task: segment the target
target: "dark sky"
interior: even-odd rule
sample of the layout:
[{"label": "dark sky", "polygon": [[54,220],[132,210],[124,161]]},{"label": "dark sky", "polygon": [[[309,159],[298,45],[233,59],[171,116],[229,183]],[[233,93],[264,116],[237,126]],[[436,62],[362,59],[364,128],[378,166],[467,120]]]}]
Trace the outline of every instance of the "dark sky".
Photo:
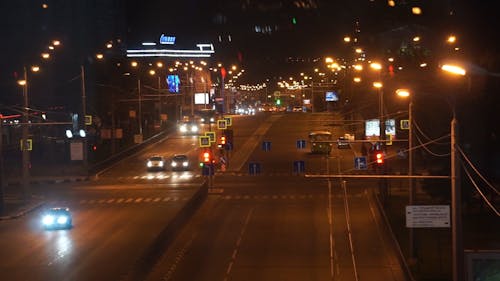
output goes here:
[{"label": "dark sky", "polygon": [[[19,90],[13,73],[21,74],[22,66],[39,59],[40,50],[44,49],[51,37],[58,36],[65,41],[66,47],[60,57],[66,57],[68,68],[57,84],[65,83],[71,85],[70,79],[77,74],[84,46],[89,45],[89,52],[94,51],[92,43],[101,46],[103,40],[115,36],[124,37],[127,47],[146,40],[155,40],[163,33],[177,36],[179,45],[185,48],[192,48],[194,43],[207,42],[216,44],[217,60],[241,64],[254,74],[253,79],[248,75],[250,82],[260,82],[272,75],[284,75],[288,72],[299,72],[301,66],[285,64],[288,57],[316,58],[328,55],[341,55],[345,49],[342,45],[342,36],[354,33],[354,23],[358,19],[361,27],[360,44],[373,45],[376,34],[402,26],[414,24],[425,26],[434,35],[450,30],[458,34],[467,58],[495,70],[498,66],[498,19],[496,10],[491,7],[491,1],[440,0],[432,1],[397,1],[397,8],[389,8],[386,1],[352,0],[348,1],[320,0],[291,1],[287,0],[216,0],[146,1],[76,0],[72,1],[58,0],[47,1],[51,8],[49,13],[42,12],[38,3],[29,0],[1,1],[0,31],[4,42],[11,42],[0,47],[4,56],[0,65],[1,98],[15,100]],[[421,3],[424,12],[423,16],[412,16],[409,10],[411,3]],[[255,33],[255,26],[277,28],[270,34]],[[216,43],[219,34],[231,36],[233,42]],[[310,9],[296,8],[296,3],[310,5]],[[297,24],[291,23],[295,17]],[[450,16],[451,9],[455,13]]]}]

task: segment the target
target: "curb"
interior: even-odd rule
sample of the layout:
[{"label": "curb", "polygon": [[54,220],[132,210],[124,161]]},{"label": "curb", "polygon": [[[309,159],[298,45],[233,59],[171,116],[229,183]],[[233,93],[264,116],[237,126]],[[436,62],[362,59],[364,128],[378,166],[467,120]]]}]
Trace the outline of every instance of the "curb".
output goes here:
[{"label": "curb", "polygon": [[15,219],[25,215],[39,208],[45,204],[45,202],[43,199],[42,201],[34,203],[23,208],[15,214],[14,215],[2,216],[0,217],[0,221],[9,220]]},{"label": "curb", "polygon": [[[90,181],[90,177],[88,176],[72,176],[70,177],[42,177],[36,178],[38,177],[30,178],[29,180],[29,184],[33,185],[44,184],[56,184],[73,182],[77,182]],[[23,181],[22,179],[10,179],[12,180],[7,180],[6,185],[9,186],[15,186],[22,185]]]}]

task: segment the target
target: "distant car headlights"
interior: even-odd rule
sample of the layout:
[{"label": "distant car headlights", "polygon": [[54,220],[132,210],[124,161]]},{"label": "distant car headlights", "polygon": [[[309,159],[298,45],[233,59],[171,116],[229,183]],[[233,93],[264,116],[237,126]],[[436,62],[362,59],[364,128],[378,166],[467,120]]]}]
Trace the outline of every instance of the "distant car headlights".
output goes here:
[{"label": "distant car headlights", "polygon": [[177,162],[172,162],[171,165],[173,167],[177,167]]},{"label": "distant car headlights", "polygon": [[191,132],[198,132],[198,126],[194,125],[191,127]]},{"label": "distant car headlights", "polygon": [[150,161],[147,162],[147,167],[152,167],[152,162]]},{"label": "distant car headlights", "polygon": [[179,128],[180,132],[184,133],[187,132],[187,126],[185,125],[181,125]]},{"label": "distant car headlights", "polygon": [[52,215],[44,215],[42,219],[42,224],[47,227],[60,226],[64,226],[68,224],[70,220],[68,216],[66,215],[58,215],[60,216]]},{"label": "distant car headlights", "polygon": [[186,161],[185,160],[182,164],[183,167],[188,167],[188,162]]},{"label": "distant car headlights", "polygon": [[45,215],[44,217],[43,215],[42,221],[43,225],[48,226],[49,226],[53,225],[55,221],[55,217],[52,215]]}]

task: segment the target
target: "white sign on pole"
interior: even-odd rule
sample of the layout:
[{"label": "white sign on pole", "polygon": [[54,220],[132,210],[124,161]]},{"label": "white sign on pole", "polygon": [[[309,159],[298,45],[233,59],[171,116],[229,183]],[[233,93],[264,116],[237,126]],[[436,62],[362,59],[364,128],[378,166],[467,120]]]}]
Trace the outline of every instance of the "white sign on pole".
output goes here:
[{"label": "white sign on pole", "polygon": [[406,228],[425,228],[450,227],[450,209],[449,205],[410,205],[406,207]]},{"label": "white sign on pole", "polygon": [[83,142],[79,140],[77,141],[72,141],[70,144],[70,159],[73,161],[79,161],[83,160]]}]

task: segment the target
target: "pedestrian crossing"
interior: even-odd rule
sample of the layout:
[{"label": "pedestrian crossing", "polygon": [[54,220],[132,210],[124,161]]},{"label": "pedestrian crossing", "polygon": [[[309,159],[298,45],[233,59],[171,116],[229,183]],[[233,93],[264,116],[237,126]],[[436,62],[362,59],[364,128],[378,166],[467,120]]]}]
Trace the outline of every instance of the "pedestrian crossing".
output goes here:
[{"label": "pedestrian crossing", "polygon": [[[47,203],[54,206],[71,206],[76,204],[83,205],[125,205],[148,204],[156,204],[169,203],[184,202],[189,200],[190,196],[166,196],[162,197],[128,197],[106,198],[96,198],[73,200],[48,200]],[[227,195],[221,194],[219,199],[229,201],[233,200],[236,201],[254,200],[275,201],[281,201],[308,200],[327,199],[329,195],[325,194],[257,194],[241,194]],[[348,195],[348,198],[360,198],[364,195],[360,193],[361,194]],[[332,197],[335,199],[343,198],[343,195],[339,194]]]},{"label": "pedestrian crossing", "polygon": [[114,204],[118,205],[137,204],[145,204],[143,203],[152,204],[156,203],[177,202],[184,202],[189,200],[191,198],[188,196],[169,196],[165,197],[131,197],[127,198],[123,197],[115,198],[91,199],[69,200],[48,200],[47,204],[57,206],[76,205],[74,204],[87,205],[109,205]]},{"label": "pedestrian crossing", "polygon": [[143,175],[132,176],[122,177],[114,177],[115,179],[122,180],[147,180],[151,181],[158,180],[169,180],[167,179],[176,180],[190,180],[194,178],[199,178],[203,176],[199,174],[195,174],[187,173],[185,174],[165,174]]},{"label": "pedestrian crossing", "polygon": [[[274,201],[283,200],[308,200],[325,199],[329,198],[327,194],[282,194],[250,195],[244,195],[239,194],[235,195],[221,195],[220,198],[224,200],[270,200]],[[348,198],[360,198],[364,196],[361,192],[361,194],[347,195]],[[336,194],[331,197],[335,199],[339,199],[343,198],[343,194]]]}]

